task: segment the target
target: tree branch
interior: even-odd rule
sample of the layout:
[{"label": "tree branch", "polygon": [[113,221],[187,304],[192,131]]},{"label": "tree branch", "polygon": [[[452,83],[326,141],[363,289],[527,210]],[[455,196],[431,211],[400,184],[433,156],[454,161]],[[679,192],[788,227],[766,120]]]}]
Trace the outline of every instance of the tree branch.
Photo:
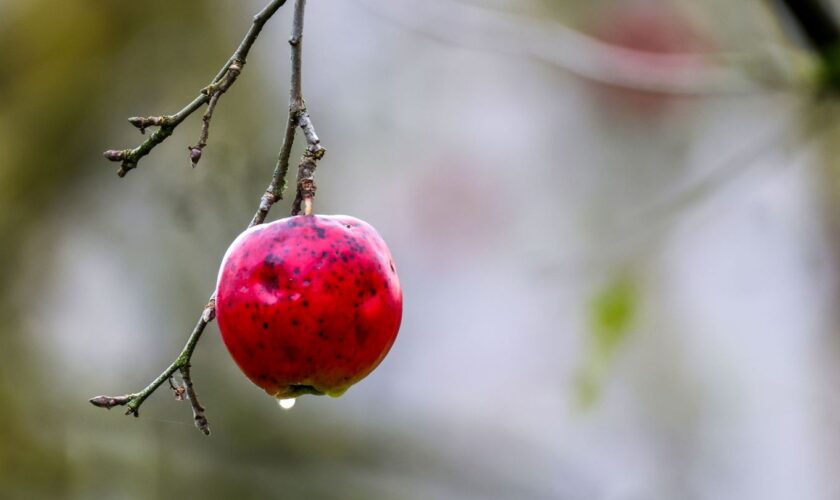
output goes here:
[{"label": "tree branch", "polygon": [[[297,192],[291,213],[296,216],[300,211],[301,201],[305,198],[309,200],[310,208],[315,189],[313,176],[317,161],[325,155],[326,149],[322,147],[307,110],[302,90],[302,57],[304,18],[306,0],[296,0],[294,13],[292,35],[289,40],[291,51],[291,66],[289,111],[283,146],[280,150],[272,179],[262,198],[260,208],[252,220],[251,225],[261,223],[265,219],[269,207],[278,200],[282,199],[286,186],[286,179],[296,127],[300,127],[307,142],[307,147],[301,160],[298,173]],[[308,175],[302,178],[301,173],[304,169]],[[302,181],[305,187],[302,191]]]},{"label": "tree branch", "polygon": [[[311,211],[311,198],[314,194],[314,181],[312,177],[316,161],[323,157],[325,150],[321,145],[305,107],[301,83],[303,22],[306,0],[296,0],[295,5],[292,36],[289,42],[291,46],[291,83],[288,116],[282,144],[271,180],[248,227],[249,228],[264,222],[271,207],[282,197],[297,126],[302,129],[308,145],[301,162],[298,177],[306,164],[311,191],[301,191],[301,180],[298,181],[298,196],[304,196]],[[208,436],[210,432],[204,408],[198,401],[190,373],[190,362],[196,346],[207,324],[215,318],[215,291],[210,298],[179,356],[155,379],[141,391],[120,396],[98,396],[89,400],[93,405],[108,409],[118,406],[125,406],[127,415],[139,416],[139,408],[148,397],[167,381],[175,392],[176,399],[183,399],[185,393],[192,406],[196,426]],[[223,93],[236,77],[231,75],[232,63],[243,61],[261,26],[285,1],[274,1],[256,17],[249,35],[214,82],[218,82],[218,88]],[[150,126],[159,126],[157,134],[167,130],[171,134],[168,117],[134,118],[132,124],[141,129]],[[207,131],[215,104],[213,97],[221,94],[212,90],[203,96],[211,95],[199,143],[190,150],[198,149],[199,158],[202,145],[206,141]],[[174,373],[179,371],[184,382],[184,387],[177,387],[171,382]],[[219,78],[227,78],[231,81],[226,84]],[[262,15],[262,22],[257,22]]]},{"label": "tree branch", "polygon": [[184,384],[187,397],[189,400],[193,409],[195,425],[206,435],[210,436],[210,431],[208,421],[205,415],[205,410],[198,400],[191,377],[190,371],[191,365],[188,363],[181,367],[180,370]]},{"label": "tree branch", "polygon": [[201,92],[210,95],[207,108],[202,118],[202,127],[199,140],[196,145],[188,147],[190,160],[194,168],[202,156],[202,150],[206,147],[209,134],[209,129],[213,113],[220,98],[230,87],[235,81],[241,71],[241,66],[235,61],[229,68],[224,78],[217,85],[206,88]]},{"label": "tree branch", "polygon": [[122,178],[127,172],[137,167],[139,161],[170,136],[181,122],[202,106],[209,103],[207,111],[204,116],[202,130],[199,141],[196,145],[189,148],[191,163],[195,166],[201,156],[201,152],[205,146],[214,109],[219,98],[234,83],[246,62],[248,54],[266,23],[287,0],[273,0],[253,18],[252,25],[236,50],[206,88],[190,103],[173,115],[129,118],[129,122],[143,133],[147,127],[158,127],[156,131],[141,144],[133,148],[118,150],[108,150],[103,153],[106,159],[121,163],[117,173]]},{"label": "tree branch", "polygon": [[[109,409],[118,406],[127,406],[126,415],[133,415],[139,418],[139,409],[143,402],[165,382],[170,381],[174,373],[180,370],[185,382],[187,395],[192,404],[197,426],[208,436],[210,432],[204,414],[204,410],[198,402],[190,379],[189,366],[192,355],[199,340],[206,327],[215,317],[215,298],[211,297],[180,354],[159,376],[139,392],[118,396],[99,396],[89,399],[94,406]],[[177,398],[180,393],[177,388],[173,386]]]}]

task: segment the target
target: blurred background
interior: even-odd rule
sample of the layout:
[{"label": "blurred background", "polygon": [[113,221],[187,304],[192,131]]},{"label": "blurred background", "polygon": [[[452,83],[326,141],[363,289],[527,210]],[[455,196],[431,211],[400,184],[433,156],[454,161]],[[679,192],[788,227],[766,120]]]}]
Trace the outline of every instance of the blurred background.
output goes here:
[{"label": "blurred background", "polygon": [[[317,212],[351,214],[375,225],[392,248],[404,286],[405,310],[401,335],[380,367],[340,399],[304,397],[288,412],[240,375],[211,323],[193,358],[193,377],[214,434],[208,439],[194,428],[190,408],[162,388],[143,405],[139,420],[90,406],[89,396],[139,391],[176,357],[212,289],[223,252],[251,218],[272,171],[286,117],[291,4],[282,8],[266,27],[236,85],[220,100],[200,166],[190,169],[185,147],[197,141],[201,121],[197,112],[123,180],[100,152],[135,145],[143,139],[125,117],[174,113],[194,97],[230,55],[264,1],[0,0],[0,251],[0,497],[91,499],[200,498],[448,499],[840,499],[840,321],[837,307],[840,254],[840,136],[829,68],[779,3],[767,0],[526,0],[311,0],[307,9],[303,79],[307,104],[328,153],[318,169]],[[288,214],[288,201],[275,205],[271,218]],[[836,16],[838,3],[823,5]]]}]

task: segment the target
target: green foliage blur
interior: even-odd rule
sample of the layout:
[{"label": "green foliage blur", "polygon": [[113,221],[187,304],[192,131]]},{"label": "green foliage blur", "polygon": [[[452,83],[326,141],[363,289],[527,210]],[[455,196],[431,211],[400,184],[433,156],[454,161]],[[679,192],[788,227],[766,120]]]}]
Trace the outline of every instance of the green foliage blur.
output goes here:
[{"label": "green foliage blur", "polygon": [[638,313],[639,292],[633,278],[627,273],[620,273],[600,289],[591,300],[589,327],[589,351],[578,379],[578,396],[583,407],[589,407],[596,402],[614,356],[629,334]]}]

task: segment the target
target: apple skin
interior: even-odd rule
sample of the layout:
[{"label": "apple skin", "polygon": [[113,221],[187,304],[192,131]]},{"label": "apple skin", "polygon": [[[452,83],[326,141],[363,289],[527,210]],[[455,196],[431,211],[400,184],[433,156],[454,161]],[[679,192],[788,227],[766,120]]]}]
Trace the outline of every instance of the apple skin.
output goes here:
[{"label": "apple skin", "polygon": [[248,229],[234,241],[223,259],[217,284],[216,307],[218,324],[224,343],[237,365],[250,380],[271,395],[282,399],[307,394],[339,396],[378,366],[395,341],[402,317],[402,293],[392,255],[381,237],[371,225],[350,216],[302,215],[287,218]]}]

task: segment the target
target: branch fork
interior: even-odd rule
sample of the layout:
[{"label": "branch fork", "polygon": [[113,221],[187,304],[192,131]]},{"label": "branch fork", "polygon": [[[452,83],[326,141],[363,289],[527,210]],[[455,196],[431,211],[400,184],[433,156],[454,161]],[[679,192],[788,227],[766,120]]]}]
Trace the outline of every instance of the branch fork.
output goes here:
[{"label": "branch fork", "polygon": [[[318,162],[325,153],[306,109],[301,87],[303,21],[306,0],[295,0],[291,45],[291,83],[288,115],[282,144],[271,180],[248,227],[249,228],[264,222],[272,206],[283,197],[291,153],[297,128],[302,129],[307,145],[299,164],[296,194],[291,215],[301,213],[301,204],[306,215],[311,214],[316,188],[314,174]],[[202,120],[202,128],[198,143],[188,149],[193,167],[198,162],[208,139],[210,123],[218,100],[234,83],[240,74],[248,53],[263,26],[286,0],[273,0],[255,17],[248,33],[234,54],[211,83],[186,107],[174,115],[129,118],[129,122],[143,133],[150,127],[158,128],[145,142],[133,149],[111,150],[104,152],[106,159],[121,163],[118,173],[122,177],[156,146],[165,140],[184,119],[203,105],[208,104]],[[108,409],[124,405],[127,415],[139,416],[139,410],[144,401],[167,381],[177,400],[188,400],[191,405],[196,426],[206,435],[211,434],[204,407],[199,403],[190,372],[192,355],[207,325],[216,318],[215,292],[213,293],[201,313],[196,325],[179,355],[163,372],[141,391],[120,396],[97,396],[89,400],[95,406]],[[177,371],[184,384],[176,384],[173,379]]]},{"label": "branch fork", "polygon": [[194,168],[201,158],[203,149],[206,147],[209,134],[209,128],[215,108],[221,96],[231,87],[238,77],[245,63],[244,61],[234,60],[227,69],[222,79],[217,82],[212,83],[200,92],[209,98],[207,108],[202,118],[202,127],[198,143],[196,145],[188,147],[190,162]]},{"label": "branch fork", "polygon": [[117,173],[121,178],[138,166],[139,161],[170,136],[174,131],[186,118],[206,104],[208,109],[204,112],[202,128],[198,143],[188,149],[191,164],[195,166],[200,159],[209,134],[209,127],[213,112],[219,99],[234,83],[244,67],[249,52],[265,24],[287,0],[272,0],[254,17],[250,28],[234,53],[208,85],[188,104],[175,114],[155,117],[133,117],[128,120],[144,134],[146,128],[157,127],[157,131],[135,148],[104,151],[105,159],[121,163]]}]

